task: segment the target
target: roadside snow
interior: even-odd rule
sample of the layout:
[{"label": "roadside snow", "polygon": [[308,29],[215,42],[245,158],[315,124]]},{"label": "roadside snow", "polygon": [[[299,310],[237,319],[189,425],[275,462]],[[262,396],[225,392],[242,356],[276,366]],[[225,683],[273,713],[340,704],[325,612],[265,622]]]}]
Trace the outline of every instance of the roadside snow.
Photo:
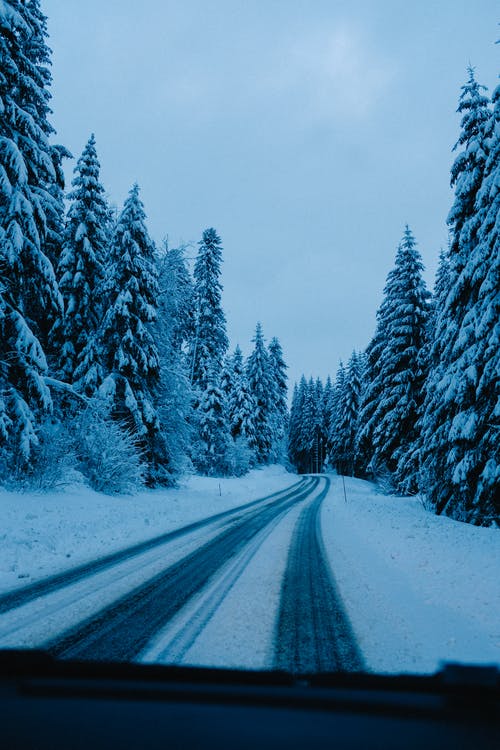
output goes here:
[{"label": "roadside snow", "polygon": [[245,477],[217,479],[192,476],[187,478],[178,489],[144,491],[136,495],[108,496],[97,493],[82,485],[75,485],[58,492],[48,493],[14,493],[0,489],[0,592],[13,589],[52,574],[206,517],[240,505],[292,485],[299,478],[286,472],[283,467],[274,466],[252,471]]},{"label": "roadside snow", "polygon": [[344,500],[341,477],[333,476],[331,491],[323,503],[322,522],[325,544],[334,574],[369,671],[425,673],[435,671],[443,661],[458,661],[472,663],[500,663],[500,531],[492,529],[478,528],[427,512],[416,499],[379,495],[372,483],[345,478],[347,504]]}]

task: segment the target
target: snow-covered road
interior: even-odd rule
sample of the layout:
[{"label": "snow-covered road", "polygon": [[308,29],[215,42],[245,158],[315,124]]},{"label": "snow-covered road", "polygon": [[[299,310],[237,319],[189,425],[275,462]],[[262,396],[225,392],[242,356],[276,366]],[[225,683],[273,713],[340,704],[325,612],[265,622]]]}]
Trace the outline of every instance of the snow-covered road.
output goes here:
[{"label": "snow-covered road", "polygon": [[[339,618],[341,607],[327,573],[318,539],[317,513],[330,485],[326,478],[308,477],[268,496],[253,501],[26,586],[0,596],[0,647],[44,646],[60,657],[188,663],[269,668],[275,666],[294,671],[306,671],[316,665],[322,668],[355,668],[361,662],[352,657],[357,647],[345,639],[353,638],[345,618]],[[306,571],[293,588],[294,567]],[[321,625],[322,632],[315,637],[303,637]],[[347,647],[351,661],[338,659]],[[233,655],[228,658],[227,641],[233,643]],[[299,527],[300,544],[291,544]],[[324,657],[325,653],[336,654],[335,661]],[[315,580],[314,590],[307,589],[309,580]],[[343,643],[342,649],[335,648],[335,639]],[[325,617],[331,626],[323,628]]]},{"label": "snow-covered road", "polygon": [[319,669],[358,668],[381,672],[433,672],[444,660],[477,663],[500,663],[500,597],[499,593],[500,535],[497,529],[478,528],[428,513],[417,499],[381,495],[373,484],[355,479],[343,478],[329,475],[330,489],[322,501],[326,480],[293,477],[280,467],[268,467],[239,479],[188,478],[184,487],[160,492],[151,491],[128,497],[106,497],[76,486],[52,495],[20,495],[0,491],[0,647],[51,647],[61,655],[256,669],[282,668],[297,672]]}]

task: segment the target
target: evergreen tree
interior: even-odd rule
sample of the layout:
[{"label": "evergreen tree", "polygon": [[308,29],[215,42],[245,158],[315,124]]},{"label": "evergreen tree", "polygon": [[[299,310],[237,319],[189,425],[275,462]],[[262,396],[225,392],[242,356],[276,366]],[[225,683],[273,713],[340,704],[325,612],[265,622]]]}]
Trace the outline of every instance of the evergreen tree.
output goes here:
[{"label": "evergreen tree", "polygon": [[331,422],[331,407],[333,388],[330,374],[329,376],[328,374],[323,391],[322,415],[323,414],[322,432],[325,437],[325,455],[327,458],[330,454],[331,448],[330,442]]},{"label": "evergreen tree", "polygon": [[413,235],[407,226],[397,252],[395,266],[388,276],[384,292],[384,299],[377,314],[378,324],[373,346],[368,352],[370,378],[361,417],[363,426],[361,435],[371,435],[372,455],[371,463],[374,468],[380,467],[390,472],[397,490],[401,492],[417,491],[414,462],[409,462],[417,437],[416,424],[421,411],[422,401],[423,374],[419,362],[419,352],[424,344],[428,310],[428,296],[422,276],[423,266]]},{"label": "evergreen tree", "polygon": [[217,382],[217,377],[213,370],[208,372],[208,378],[207,387],[204,392],[198,409],[200,442],[195,455],[195,464],[199,471],[209,476],[220,476],[228,473],[228,454],[230,443],[230,434],[226,414],[226,406],[223,392]]},{"label": "evergreen tree", "polygon": [[288,449],[288,457],[291,463],[298,469],[299,446],[298,439],[300,428],[300,423],[302,411],[301,404],[299,400],[300,391],[299,390],[299,386],[296,382],[293,389],[288,430],[288,439],[287,443]]},{"label": "evergreen tree", "polygon": [[63,378],[90,396],[95,393],[103,378],[102,356],[96,338],[103,312],[102,306],[104,267],[109,239],[107,235],[108,209],[104,197],[104,189],[99,180],[100,167],[97,155],[94,135],[92,134],[74,170],[73,190],[68,197],[70,201],[64,236],[64,243],[58,269],[60,280],[60,288],[64,302],[64,313],[61,328],[56,334],[61,343],[61,373]]},{"label": "evergreen tree", "polygon": [[463,147],[452,168],[452,183],[455,187],[455,202],[449,218],[452,232],[449,261],[450,285],[447,295],[438,300],[437,318],[423,423],[423,464],[424,488],[437,511],[478,524],[499,523],[500,458],[498,437],[500,426],[500,390],[499,381],[500,363],[498,325],[500,313],[499,289],[500,285],[498,222],[500,204],[499,191],[499,175],[500,89],[494,91],[494,114],[488,117],[487,102],[474,81],[470,80],[461,99],[461,110],[465,110],[459,142]]},{"label": "evergreen tree", "polygon": [[362,367],[360,356],[354,351],[349,360],[347,368],[339,379],[339,389],[336,407],[336,416],[334,426],[334,433],[332,437],[332,449],[335,465],[339,474],[354,476],[358,469],[357,446],[357,435],[359,419],[359,413],[362,383]]},{"label": "evergreen tree", "polygon": [[192,421],[192,393],[187,370],[187,364],[183,355],[183,347],[187,338],[186,318],[189,314],[191,297],[191,288],[189,274],[186,268],[182,250],[169,250],[165,246],[165,252],[157,258],[159,281],[158,312],[155,328],[155,338],[158,347],[160,362],[160,377],[158,389],[157,407],[161,423],[161,432],[165,439],[168,471],[172,481],[185,468],[193,435]]},{"label": "evergreen tree", "polygon": [[159,259],[160,289],[162,300],[164,320],[171,320],[172,329],[170,336],[172,346],[180,353],[185,353],[187,346],[193,335],[194,317],[193,283],[186,263],[184,247],[169,249],[165,242],[164,251]]},{"label": "evergreen tree", "polygon": [[153,338],[151,324],[156,320],[158,292],[157,273],[154,261],[154,247],[146,229],[144,209],[139,197],[139,188],[135,184],[130,192],[118,221],[112,244],[106,291],[109,304],[101,330],[101,342],[103,349],[105,370],[108,374],[101,386],[100,392],[110,403],[113,416],[123,421],[138,438],[148,469],[147,481],[150,485],[168,483],[170,479],[167,451],[155,402],[160,378],[160,363],[157,345]]},{"label": "evergreen tree", "polygon": [[345,388],[346,370],[341,360],[336,373],[335,382],[331,389],[331,396],[328,405],[328,411],[329,415],[328,419],[329,423],[328,445],[330,446],[329,459],[329,463],[336,468],[337,463],[338,427],[340,420],[340,409],[341,401]]},{"label": "evergreen tree", "polygon": [[461,134],[453,150],[463,147],[457,156],[451,168],[451,184],[455,189],[455,199],[448,217],[448,223],[452,229],[449,255],[454,259],[451,269],[455,275],[451,283],[456,283],[457,276],[464,267],[467,259],[467,250],[477,229],[478,220],[475,209],[476,195],[482,183],[487,156],[487,145],[485,139],[485,128],[490,118],[489,99],[481,92],[487,89],[476,82],[473,68],[469,66],[468,71],[469,77],[467,83],[463,86],[457,111],[463,114],[461,125]]},{"label": "evergreen tree", "polygon": [[3,353],[0,369],[0,447],[4,459],[13,456],[21,464],[26,464],[38,442],[37,429],[39,414],[51,409],[51,397],[43,376],[48,366],[39,339],[40,319],[59,314],[61,302],[52,266],[44,252],[48,210],[53,203],[49,188],[56,180],[51,147],[47,141],[52,128],[48,120],[50,93],[49,51],[44,42],[43,16],[37,14],[37,2],[22,3],[17,0],[11,0],[0,5],[0,54],[2,61],[2,73],[0,77],[0,100],[3,104],[0,122],[0,266],[2,274],[0,289],[0,348]]},{"label": "evergreen tree", "polygon": [[248,360],[246,371],[250,392],[255,406],[254,421],[255,430],[249,441],[250,448],[254,450],[257,463],[261,464],[270,463],[274,459],[273,450],[276,440],[274,429],[273,414],[275,394],[271,362],[265,344],[261,324],[258,322],[254,339],[254,348]]},{"label": "evergreen tree", "polygon": [[201,394],[208,385],[208,373],[212,371],[217,374],[221,372],[224,358],[228,345],[226,330],[226,321],[221,302],[222,286],[220,282],[222,255],[221,241],[214,228],[204,230],[199,246],[199,251],[194,270],[194,296],[195,318],[194,331],[190,354],[191,366],[191,381]]},{"label": "evergreen tree", "polygon": [[313,452],[316,421],[315,384],[312,378],[308,382],[303,374],[299,383],[294,388],[290,416],[288,445],[289,449],[289,457],[299,473],[313,472]]},{"label": "evergreen tree", "polygon": [[278,339],[275,336],[271,341],[268,348],[272,375],[276,397],[274,404],[274,429],[275,441],[274,452],[277,458],[282,458],[285,452],[284,439],[287,432],[288,422],[288,391],[286,370],[288,369],[284,360],[282,348]]},{"label": "evergreen tree", "polygon": [[243,362],[243,358],[241,350],[237,345],[231,361],[232,371],[232,388],[228,395],[227,407],[230,431],[234,440],[240,438],[244,439],[247,443],[255,444],[255,430],[254,417],[255,405],[250,390]]}]

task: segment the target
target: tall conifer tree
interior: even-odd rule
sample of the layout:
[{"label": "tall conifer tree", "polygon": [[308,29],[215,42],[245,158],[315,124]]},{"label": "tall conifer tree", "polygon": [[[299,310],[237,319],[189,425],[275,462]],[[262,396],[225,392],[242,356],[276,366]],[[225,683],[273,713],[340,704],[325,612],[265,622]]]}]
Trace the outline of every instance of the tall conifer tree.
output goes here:
[{"label": "tall conifer tree", "polygon": [[250,442],[250,446],[255,452],[257,463],[266,464],[273,460],[273,450],[275,443],[275,437],[273,419],[273,413],[275,393],[270,359],[265,344],[261,324],[258,322],[254,339],[254,348],[248,360],[246,371],[250,391],[255,407],[254,419],[255,431]]},{"label": "tall conifer tree", "polygon": [[48,366],[39,339],[39,322],[42,316],[56,316],[62,307],[52,265],[44,252],[47,229],[47,213],[53,201],[49,188],[56,180],[51,148],[47,139],[53,128],[48,121],[50,94],[49,51],[45,43],[42,14],[37,15],[37,4],[8,0],[0,5],[0,56],[2,60],[2,74],[0,78],[0,98],[2,102],[2,114],[0,122],[0,264],[2,275],[0,290],[0,349],[4,354],[0,368],[0,448],[5,459],[9,453],[20,463],[28,462],[34,446],[38,443],[37,430],[38,414],[51,408],[51,397],[43,376]]},{"label": "tall conifer tree", "polygon": [[449,257],[450,281],[448,293],[439,300],[423,424],[423,462],[424,488],[439,514],[444,512],[463,520],[488,524],[500,519],[500,461],[498,436],[500,427],[500,388],[499,384],[500,358],[499,328],[500,304],[499,293],[500,283],[498,223],[499,209],[499,135],[500,127],[499,88],[494,93],[495,110],[490,116],[487,100],[470,69],[468,82],[463,90],[458,111],[464,112],[459,143],[463,148],[452,167],[452,184],[455,188],[455,201],[449,217],[452,234]]},{"label": "tall conifer tree", "polygon": [[113,416],[123,421],[137,437],[147,464],[147,480],[150,485],[169,483],[170,479],[167,453],[156,405],[160,374],[160,361],[157,345],[153,337],[151,324],[156,320],[158,292],[157,273],[154,261],[154,246],[147,232],[143,205],[139,197],[139,188],[135,184],[130,192],[118,221],[113,240],[106,292],[109,306],[102,325],[101,334],[105,368],[108,374],[99,391],[110,403]]},{"label": "tall conifer tree", "polygon": [[370,435],[372,444],[372,467],[382,467],[390,472],[397,490],[401,492],[417,491],[414,461],[409,462],[417,437],[416,424],[421,412],[422,400],[423,374],[420,367],[419,354],[424,343],[428,311],[428,294],[422,277],[423,265],[413,236],[407,225],[397,252],[394,269],[388,275],[382,304],[377,314],[378,324],[374,345],[367,355],[372,366],[361,418],[365,435]]},{"label": "tall conifer tree", "polygon": [[191,363],[191,379],[194,386],[202,393],[207,388],[209,372],[219,375],[222,369],[224,358],[228,345],[225,316],[221,302],[222,285],[220,281],[222,258],[221,240],[214,228],[204,230],[199,246],[198,256],[194,267],[194,298],[195,318],[193,338],[190,355]]},{"label": "tall conifer tree", "polygon": [[60,331],[55,334],[61,341],[61,371],[63,378],[91,397],[103,380],[103,366],[102,357],[96,337],[102,319],[104,270],[109,239],[107,234],[108,210],[104,196],[104,189],[99,180],[100,165],[97,156],[95,138],[92,134],[77,162],[72,192],[68,195],[70,202],[64,236],[64,244],[58,268],[60,289],[64,300],[64,314]]}]

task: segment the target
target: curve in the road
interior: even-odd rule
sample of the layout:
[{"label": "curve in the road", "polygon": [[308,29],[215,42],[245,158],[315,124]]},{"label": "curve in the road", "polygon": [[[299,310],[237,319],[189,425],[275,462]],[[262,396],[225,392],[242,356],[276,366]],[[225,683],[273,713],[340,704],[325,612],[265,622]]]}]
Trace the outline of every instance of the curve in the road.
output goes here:
[{"label": "curve in the road", "polygon": [[282,587],[282,592],[275,637],[275,668],[297,674],[311,674],[321,672],[346,671],[359,671],[363,669],[363,660],[326,558],[320,524],[320,513],[321,505],[330,488],[330,480],[324,476],[325,487],[321,493],[302,510],[295,528]]},{"label": "curve in the road", "polygon": [[151,639],[197,592],[201,590],[226,562],[236,554],[266,526],[287,509],[306,499],[317,486],[319,479],[313,479],[270,504],[251,512],[205,544],[120,600],[105,608],[82,624],[72,629],[46,645],[49,651],[60,657],[114,661],[133,661]]},{"label": "curve in the road", "polygon": [[0,595],[0,614],[25,604],[58,589],[75,583],[92,574],[97,573],[161,545],[208,526],[233,517],[237,517],[239,513],[247,511],[283,494],[304,487],[305,479],[303,478],[289,487],[232,509],[211,516],[123,549],[42,579],[38,581]]}]

